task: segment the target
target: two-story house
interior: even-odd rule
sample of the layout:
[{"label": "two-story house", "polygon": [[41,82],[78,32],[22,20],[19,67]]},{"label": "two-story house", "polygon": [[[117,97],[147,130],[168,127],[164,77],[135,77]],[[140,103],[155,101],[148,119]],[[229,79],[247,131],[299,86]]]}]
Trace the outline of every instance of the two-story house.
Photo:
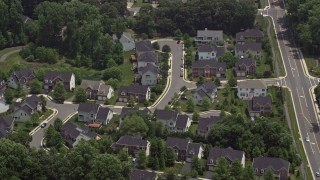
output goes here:
[{"label": "two-story house", "polygon": [[186,115],[182,115],[177,112],[178,111],[168,110],[157,110],[156,115],[156,120],[164,124],[167,129],[172,132],[187,132],[189,128],[191,125],[191,119]]},{"label": "two-story house", "polygon": [[262,80],[254,79],[250,80],[248,80],[238,81],[237,94],[238,98],[244,99],[246,100],[250,100],[254,97],[262,96],[266,96],[267,94],[267,87],[266,83]]},{"label": "two-story house", "polygon": [[12,116],[0,116],[0,139],[3,138],[9,134],[13,132],[14,122],[14,118],[13,120]]},{"label": "two-story house", "polygon": [[2,79],[0,79],[0,100],[4,95],[4,93],[6,89],[6,85],[7,85],[6,81]]},{"label": "two-story house", "polygon": [[236,44],[235,51],[235,55],[237,55],[239,57],[246,57],[246,58],[250,57],[250,55],[255,58],[259,58],[262,54],[261,52],[262,48],[262,44],[261,43],[251,42],[250,43],[240,44]]},{"label": "two-story house", "polygon": [[12,115],[15,121],[20,122],[24,122],[30,119],[32,115],[36,112],[41,112],[42,110],[42,105],[41,101],[39,97],[35,95],[32,95],[28,97],[23,101],[18,103],[13,104],[14,107],[13,108],[14,111]]},{"label": "two-story house", "polygon": [[225,51],[224,47],[214,47],[210,45],[206,44],[204,44],[199,47],[197,51],[199,61],[200,60],[216,60],[221,56],[223,55]]},{"label": "two-story house", "polygon": [[192,97],[196,104],[201,105],[203,103],[203,99],[206,98],[208,98],[213,103],[216,96],[217,88],[216,84],[212,81],[208,81],[203,84],[197,87],[197,89],[192,93]]},{"label": "two-story house", "polygon": [[153,85],[157,84],[159,76],[159,67],[152,64],[147,64],[145,67],[139,68],[138,73],[139,73],[139,77],[137,81],[140,81],[142,85]]},{"label": "two-story house", "polygon": [[195,38],[195,42],[201,44],[211,42],[222,42],[223,40],[223,31],[221,30],[209,30],[206,28],[203,30],[198,30],[197,33],[197,37]]},{"label": "two-story house", "polygon": [[28,88],[30,84],[31,81],[36,78],[35,75],[32,70],[28,69],[23,69],[25,70],[14,71],[11,75],[8,80],[8,87],[10,87],[16,89],[20,86],[20,87],[24,88]]},{"label": "two-story house", "polygon": [[[134,49],[135,47],[135,43],[133,37],[132,39],[132,34],[127,32],[123,32],[123,33],[120,38],[119,41],[122,45],[123,49],[123,51],[130,51]],[[118,40],[118,38],[115,33],[112,37],[114,41]]]},{"label": "two-story house", "polygon": [[202,136],[206,136],[210,130],[212,126],[218,122],[219,120],[220,122],[220,117],[218,116],[212,116],[208,117],[200,117],[198,121],[198,125],[197,134]]},{"label": "two-story house", "polygon": [[230,166],[231,166],[234,161],[238,160],[244,169],[245,165],[245,154],[243,151],[235,150],[234,150],[230,148],[219,148],[213,147],[210,151],[207,160],[207,165],[209,170],[213,170],[217,163],[220,158],[225,158]]},{"label": "two-story house", "polygon": [[254,97],[250,100],[248,102],[248,110],[250,117],[259,117],[262,115],[267,115],[271,113],[272,111],[272,100],[270,96],[257,96],[259,97]]},{"label": "two-story house", "polygon": [[237,33],[236,36],[236,40],[237,44],[244,44],[248,42],[262,42],[263,36],[264,38],[263,32],[259,31],[261,30],[255,29],[248,29],[242,32]]},{"label": "two-story house", "polygon": [[100,125],[104,125],[108,124],[113,117],[113,111],[110,109],[106,107],[102,107],[102,106],[98,104],[82,103],[78,105],[78,121],[88,123],[90,127],[93,127],[98,128],[102,126]]},{"label": "two-story house", "polygon": [[62,126],[61,133],[62,136],[66,142],[66,145],[71,148],[76,146],[80,141],[81,140],[85,140],[85,141],[93,139],[94,140],[98,140],[101,138],[93,131],[92,131],[87,127],[80,127],[75,124],[71,122],[67,122]]},{"label": "two-story house", "polygon": [[131,115],[135,113],[139,114],[139,116],[146,116],[150,115],[151,117],[152,112],[147,107],[143,109],[140,110],[138,107],[123,107],[119,116],[120,125],[121,125],[123,121],[126,117]]},{"label": "two-story house", "polygon": [[144,52],[138,55],[137,60],[137,69],[142,68],[148,65],[148,64],[152,64],[154,66],[158,66],[158,55],[153,51],[147,51],[149,52]]},{"label": "two-story house", "polygon": [[157,174],[158,173],[147,171],[149,170],[145,170],[133,169],[130,174],[129,176],[129,180],[156,180],[158,179]]},{"label": "two-story house", "polygon": [[121,136],[119,140],[111,145],[112,150],[118,152],[122,150],[123,150],[129,153],[131,155],[136,157],[139,152],[140,151],[145,151],[147,157],[150,153],[150,147],[151,145],[149,141],[145,140],[143,140],[141,136],[136,136],[124,135],[126,136]]},{"label": "two-story house", "polygon": [[151,43],[151,41],[147,40],[143,40],[145,41],[140,41],[135,43],[136,53],[138,57],[141,53],[147,52],[150,52],[155,51]]},{"label": "two-story house", "polygon": [[119,95],[118,100],[120,102],[127,102],[131,99],[129,98],[134,98],[135,101],[141,103],[142,103],[149,100],[150,99],[151,91],[149,87],[144,85],[134,84],[133,85],[125,86],[120,87],[119,91]]},{"label": "two-story house", "polygon": [[192,75],[193,77],[197,77],[201,76],[209,78],[212,77],[225,78],[226,76],[226,70],[227,70],[225,62],[218,62],[211,60],[199,60],[192,63]]},{"label": "two-story house", "polygon": [[114,88],[109,85],[105,85],[104,81],[83,80],[82,81],[80,87],[86,91],[88,98],[88,99],[92,99],[100,101],[105,101],[106,99],[110,99],[114,94]]},{"label": "two-story house", "polygon": [[58,82],[62,82],[66,90],[71,91],[75,88],[75,76],[73,73],[69,72],[47,72],[45,76],[44,77],[44,89],[48,92],[49,92],[54,88],[57,83]]},{"label": "two-story house", "polygon": [[252,165],[257,176],[262,176],[266,171],[269,168],[273,171],[274,175],[275,178],[281,180],[287,180],[289,176],[289,172],[290,162],[286,160],[280,158],[266,157],[259,157],[253,159],[253,165]]},{"label": "two-story house", "polygon": [[178,160],[183,161],[191,162],[192,157],[195,156],[199,158],[200,160],[203,156],[203,154],[204,148],[198,143],[192,143],[192,140],[188,138],[187,139],[172,137],[167,137],[166,143],[166,147],[168,148],[172,148],[175,152],[178,158]]},{"label": "two-story house", "polygon": [[235,64],[235,69],[234,67],[235,75],[238,77],[246,77],[248,75],[254,75],[256,72],[256,61],[252,59],[248,58],[240,58]]}]

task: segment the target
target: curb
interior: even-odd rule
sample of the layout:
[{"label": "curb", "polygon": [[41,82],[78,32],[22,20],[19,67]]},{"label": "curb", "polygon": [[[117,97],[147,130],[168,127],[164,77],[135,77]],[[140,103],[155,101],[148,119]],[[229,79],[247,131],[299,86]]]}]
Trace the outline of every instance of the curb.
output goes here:
[{"label": "curb", "polygon": [[77,111],[75,112],[74,112],[70,114],[63,120],[62,119],[62,124],[65,124],[68,120],[72,119],[70,118],[79,112]]},{"label": "curb", "polygon": [[41,125],[43,123],[47,123],[53,119],[53,117],[57,115],[58,114],[58,110],[54,108],[48,107],[46,108],[53,110],[53,113],[46,119],[41,122],[42,123],[40,124],[32,130],[29,134],[31,136],[36,133],[40,128],[41,130]]}]

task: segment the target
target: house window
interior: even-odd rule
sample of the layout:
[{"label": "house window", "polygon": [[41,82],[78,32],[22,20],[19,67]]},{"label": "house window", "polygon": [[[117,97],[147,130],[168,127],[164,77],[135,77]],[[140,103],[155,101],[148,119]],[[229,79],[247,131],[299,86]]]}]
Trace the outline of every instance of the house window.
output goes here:
[{"label": "house window", "polygon": [[251,88],[251,91],[254,91],[254,88]]},{"label": "house window", "polygon": [[149,77],[150,79],[150,75],[146,75],[147,80]]},{"label": "house window", "polygon": [[264,169],[261,169],[261,174],[265,173],[264,172]]},{"label": "house window", "polygon": [[213,164],[213,160],[211,159],[209,160],[210,164]]},{"label": "house window", "polygon": [[91,118],[95,117],[94,116],[94,114],[91,114]]},{"label": "house window", "polygon": [[262,89],[262,91],[265,91],[265,89]]},{"label": "house window", "polygon": [[255,172],[258,173],[258,169],[256,167]]},{"label": "house window", "polygon": [[212,53],[212,56],[215,56],[215,53]]}]

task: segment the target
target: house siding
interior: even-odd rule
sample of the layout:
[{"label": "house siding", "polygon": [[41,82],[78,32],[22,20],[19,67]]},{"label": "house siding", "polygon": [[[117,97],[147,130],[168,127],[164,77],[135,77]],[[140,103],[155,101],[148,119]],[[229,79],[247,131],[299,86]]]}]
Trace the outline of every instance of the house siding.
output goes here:
[{"label": "house siding", "polygon": [[253,99],[251,98],[253,97],[262,96],[266,96],[267,94],[267,89],[253,88],[239,88],[238,86],[238,90],[237,94],[238,98],[249,100]]}]

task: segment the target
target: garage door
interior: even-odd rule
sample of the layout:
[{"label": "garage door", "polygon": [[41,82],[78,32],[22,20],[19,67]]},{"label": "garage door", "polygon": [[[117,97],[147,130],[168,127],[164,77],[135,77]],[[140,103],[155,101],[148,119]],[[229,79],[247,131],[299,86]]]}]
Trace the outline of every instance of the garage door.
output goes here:
[{"label": "garage door", "polygon": [[102,98],[101,96],[100,96],[98,96],[98,100],[100,100],[101,102]]},{"label": "garage door", "polygon": [[102,97],[102,100],[106,100],[107,98],[106,97]]},{"label": "garage door", "polygon": [[123,100],[123,98],[119,98],[119,101],[122,102]]},{"label": "garage door", "polygon": [[127,102],[127,99],[125,98],[123,98],[123,102]]},{"label": "garage door", "polygon": [[191,162],[192,160],[192,158],[191,157],[187,157],[186,160],[187,162]]}]

